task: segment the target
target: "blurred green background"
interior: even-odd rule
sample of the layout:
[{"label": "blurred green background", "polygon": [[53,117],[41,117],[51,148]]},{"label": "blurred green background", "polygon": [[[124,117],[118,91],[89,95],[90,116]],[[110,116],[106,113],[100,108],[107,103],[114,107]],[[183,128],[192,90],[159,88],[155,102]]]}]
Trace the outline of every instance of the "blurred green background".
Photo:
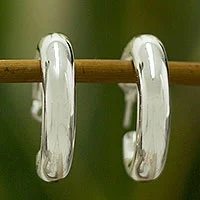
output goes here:
[{"label": "blurred green background", "polygon": [[[200,87],[178,86],[171,86],[172,113],[170,146],[166,166],[161,176],[155,181],[148,183],[138,183],[131,180],[124,171],[122,160],[122,137],[124,133],[122,125],[124,106],[123,95],[116,84],[81,84],[77,83],[77,131],[73,166],[67,178],[57,183],[46,183],[38,178],[35,168],[35,156],[39,148],[40,140],[40,124],[33,120],[30,115],[31,97],[31,84],[0,84],[0,131],[1,135],[0,142],[0,199],[39,199],[65,199],[69,200],[84,199],[94,200],[149,199],[200,199],[200,102]],[[17,0],[8,0],[0,2],[0,59],[30,59],[34,57],[37,42],[49,32],[61,32],[69,36],[74,49],[75,58],[93,58],[116,59],[120,58],[123,49],[132,37],[142,33],[150,33],[158,37],[164,44],[170,61],[200,61],[200,0],[170,0],[166,1],[156,0],[103,0],[99,1],[61,0]]]}]

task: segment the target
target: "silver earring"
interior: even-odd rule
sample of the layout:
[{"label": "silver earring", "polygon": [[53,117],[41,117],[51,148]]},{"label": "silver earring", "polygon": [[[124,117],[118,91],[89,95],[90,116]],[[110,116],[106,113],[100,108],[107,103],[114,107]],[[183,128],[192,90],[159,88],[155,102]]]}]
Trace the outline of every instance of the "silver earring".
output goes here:
[{"label": "silver earring", "polygon": [[[60,180],[67,176],[71,166],[73,157],[75,134],[75,79],[74,58],[71,45],[66,36],[60,34],[54,33],[43,38],[38,45],[37,57],[41,60],[41,65],[43,76],[43,83],[34,84],[33,89],[33,102],[31,110],[32,116],[37,120],[42,122],[41,144],[40,151],[38,152],[36,161],[38,174],[43,180],[48,182]],[[42,110],[42,116],[40,115]]]},{"label": "silver earring", "polygon": [[[137,118],[137,124],[136,131],[132,131],[125,134],[123,140],[123,156],[125,168],[130,177],[137,181],[149,181],[157,178],[163,170],[166,161],[170,132],[170,98],[169,89],[168,66],[166,53],[162,44],[157,38],[151,35],[142,35],[131,40],[125,49],[121,59],[133,60],[137,75],[139,80],[137,84],[120,84],[120,87],[125,91],[125,95],[138,93]],[[130,119],[130,115],[128,113],[128,120]],[[132,104],[135,100],[133,97]],[[126,112],[132,112],[130,110]]]}]

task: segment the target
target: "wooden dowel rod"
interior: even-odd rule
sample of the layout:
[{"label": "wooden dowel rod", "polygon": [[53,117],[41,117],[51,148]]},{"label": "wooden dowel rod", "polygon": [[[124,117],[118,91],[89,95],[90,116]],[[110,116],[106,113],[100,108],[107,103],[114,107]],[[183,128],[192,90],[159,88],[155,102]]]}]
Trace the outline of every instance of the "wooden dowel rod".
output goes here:
[{"label": "wooden dowel rod", "polygon": [[[102,83],[117,83],[121,82],[128,83],[134,83],[137,79],[136,74],[131,61],[111,60],[75,60],[76,77],[76,81],[79,82]],[[38,82],[42,81],[42,74],[39,60],[0,60],[0,83],[11,83]],[[200,63],[174,62],[169,62],[170,84],[193,85],[200,85]]]}]

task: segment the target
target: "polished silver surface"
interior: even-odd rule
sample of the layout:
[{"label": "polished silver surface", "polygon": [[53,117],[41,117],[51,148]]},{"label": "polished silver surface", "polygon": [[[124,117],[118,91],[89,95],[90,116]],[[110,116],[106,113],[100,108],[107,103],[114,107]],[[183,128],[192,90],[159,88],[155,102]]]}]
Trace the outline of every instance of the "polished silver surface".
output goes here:
[{"label": "polished silver surface", "polygon": [[[123,141],[123,149],[124,165],[129,176],[135,180],[140,181],[149,181],[158,177],[162,171],[165,164],[168,148],[170,132],[170,104],[169,83],[168,74],[167,57],[162,43],[155,37],[151,35],[142,35],[135,38],[127,45],[121,59],[129,60],[132,59],[138,76],[138,81],[137,88],[138,92],[137,113],[137,121],[136,132],[132,131],[125,134]],[[133,84],[128,86],[132,89],[136,86]],[[123,89],[126,85],[122,85]]]},{"label": "polished silver surface", "polygon": [[[43,76],[43,80],[42,84],[34,84],[33,91],[33,104],[31,110],[33,117],[37,120],[42,122],[42,126],[41,145],[40,150],[37,155],[37,172],[40,177],[47,182],[56,181],[66,177],[70,169],[73,157],[75,134],[75,82],[74,58],[71,45],[66,37],[61,34],[54,33],[43,38],[38,45],[37,57],[41,60],[41,64]],[[42,108],[42,117],[40,111]]]}]

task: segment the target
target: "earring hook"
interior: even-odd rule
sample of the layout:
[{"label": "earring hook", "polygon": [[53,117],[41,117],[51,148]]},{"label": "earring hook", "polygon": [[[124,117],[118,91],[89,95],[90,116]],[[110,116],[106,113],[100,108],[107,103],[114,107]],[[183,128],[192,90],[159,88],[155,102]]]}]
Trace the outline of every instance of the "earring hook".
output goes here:
[{"label": "earring hook", "polygon": [[123,124],[123,127],[127,129],[130,128],[131,124],[133,110],[133,106],[136,102],[137,94],[137,86],[136,84],[126,83],[128,84],[120,83],[118,84],[120,88],[121,88],[124,93],[125,108]]}]

